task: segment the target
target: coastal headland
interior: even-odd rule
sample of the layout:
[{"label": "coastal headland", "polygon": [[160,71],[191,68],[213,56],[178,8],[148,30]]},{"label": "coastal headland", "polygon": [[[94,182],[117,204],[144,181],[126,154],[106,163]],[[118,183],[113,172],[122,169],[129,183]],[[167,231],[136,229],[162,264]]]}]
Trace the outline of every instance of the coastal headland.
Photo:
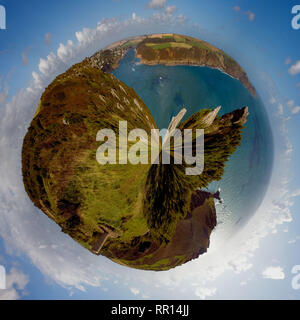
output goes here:
[{"label": "coastal headland", "polygon": [[91,66],[99,68],[103,71],[108,72],[112,71],[118,67],[120,61],[130,49],[134,49],[140,64],[151,65],[155,65],[159,64],[168,66],[183,65],[203,66],[217,69],[240,81],[256,99],[257,94],[246,73],[240,65],[231,57],[223,51],[204,41],[189,36],[174,34],[153,34],[129,38],[117,42],[96,53],[85,61]]}]

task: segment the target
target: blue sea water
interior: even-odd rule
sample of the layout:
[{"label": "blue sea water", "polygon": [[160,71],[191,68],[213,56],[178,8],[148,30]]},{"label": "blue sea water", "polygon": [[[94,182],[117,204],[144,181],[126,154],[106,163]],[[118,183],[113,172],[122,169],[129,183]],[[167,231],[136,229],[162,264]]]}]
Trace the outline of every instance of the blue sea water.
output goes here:
[{"label": "blue sea water", "polygon": [[160,129],[167,128],[172,116],[176,115],[184,106],[187,110],[186,118],[203,108],[214,108],[222,105],[220,115],[227,113],[244,106],[248,106],[250,114],[243,133],[242,143],[226,164],[226,169],[221,181],[214,182],[209,186],[209,190],[214,191],[221,187],[221,196],[224,204],[217,206],[218,225],[224,224],[225,230],[232,232],[236,227],[240,228],[255,212],[264,198],[271,174],[273,161],[273,141],[270,123],[264,106],[260,98],[254,98],[249,92],[239,81],[216,69],[194,66],[165,66],[161,65],[149,66],[139,64],[135,56],[134,50],[130,50],[120,63],[119,67],[113,72],[116,77],[134,89],[146,104],[152,113],[157,125]]}]

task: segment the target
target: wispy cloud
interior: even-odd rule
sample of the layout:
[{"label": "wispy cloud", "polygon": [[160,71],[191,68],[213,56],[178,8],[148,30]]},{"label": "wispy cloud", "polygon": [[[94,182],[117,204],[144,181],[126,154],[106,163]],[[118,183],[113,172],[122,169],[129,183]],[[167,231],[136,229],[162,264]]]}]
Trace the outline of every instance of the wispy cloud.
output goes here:
[{"label": "wispy cloud", "polygon": [[130,290],[134,295],[138,295],[140,292],[140,290],[136,288],[130,288]]},{"label": "wispy cloud", "polygon": [[45,34],[45,42],[48,46],[51,42],[52,34],[49,32]]},{"label": "wispy cloud", "polygon": [[152,9],[160,9],[164,8],[165,4],[166,4],[167,0],[152,0],[148,3],[148,7]]},{"label": "wispy cloud", "polygon": [[0,290],[0,300],[17,300],[21,298],[25,293],[26,295],[25,289],[29,281],[29,279],[27,275],[26,275],[20,270],[15,267],[13,267],[6,275],[6,289],[4,290]]},{"label": "wispy cloud", "polygon": [[288,241],[289,244],[294,244],[298,241],[300,240],[300,236],[296,236],[295,238]]},{"label": "wispy cloud", "polygon": [[216,294],[217,290],[217,288],[200,287],[198,287],[195,291],[195,295],[199,297],[202,300],[206,299],[208,297],[214,296]]},{"label": "wispy cloud", "polygon": [[172,6],[168,6],[165,8],[165,12],[168,14],[172,15],[173,14],[177,11],[177,7],[174,5]]},{"label": "wispy cloud", "polygon": [[235,5],[232,9],[236,12],[242,14],[247,15],[249,20],[250,21],[252,22],[255,18],[255,14],[251,11],[250,10],[246,11],[244,11],[240,8],[242,7],[236,6]]},{"label": "wispy cloud", "polygon": [[300,195],[300,189],[296,189],[295,191],[290,194],[290,198],[291,196],[292,198],[295,197],[299,197]]},{"label": "wispy cloud", "polygon": [[284,62],[287,66],[288,65],[291,63],[291,58],[289,57],[287,57]]},{"label": "wispy cloud", "polygon": [[246,12],[246,13],[248,16],[249,21],[253,21],[255,18],[255,14],[253,12],[249,11]]},{"label": "wispy cloud", "polygon": [[284,108],[282,104],[280,103],[279,102],[277,108],[278,106],[278,114],[282,116],[284,113]]},{"label": "wispy cloud", "polygon": [[288,100],[286,103],[292,115],[294,115],[300,112],[300,106],[296,106],[294,100]]},{"label": "wispy cloud", "polygon": [[276,102],[276,101],[275,97],[272,96],[269,101],[270,101],[271,104],[275,104]]},{"label": "wispy cloud", "polygon": [[8,83],[7,81],[3,81],[4,83],[3,85],[0,77],[0,106],[5,104],[5,103],[7,99],[9,90],[8,87]]},{"label": "wispy cloud", "polygon": [[285,275],[282,267],[278,266],[279,267],[275,267],[271,266],[272,267],[267,267],[267,268],[263,270],[262,274],[263,278],[277,280],[283,280],[285,277]]},{"label": "wispy cloud", "polygon": [[22,52],[21,56],[22,54],[22,61],[23,65],[27,65],[28,63],[28,57],[26,53],[24,52]]},{"label": "wispy cloud", "polygon": [[22,61],[23,65],[27,65],[28,63],[28,55],[31,49],[31,47],[26,48],[21,54],[22,58]]},{"label": "wispy cloud", "polygon": [[288,71],[289,71],[290,74],[294,76],[295,75],[299,74],[300,72],[300,60],[297,61],[297,62],[290,67]]}]

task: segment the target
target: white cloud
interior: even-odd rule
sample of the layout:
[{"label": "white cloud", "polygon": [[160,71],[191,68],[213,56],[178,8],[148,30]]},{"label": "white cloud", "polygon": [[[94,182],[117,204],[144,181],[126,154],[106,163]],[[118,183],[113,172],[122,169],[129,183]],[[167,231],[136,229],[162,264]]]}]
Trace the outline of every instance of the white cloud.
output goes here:
[{"label": "white cloud", "polygon": [[[41,58],[40,60],[39,67],[38,65],[39,69],[41,76],[47,76],[54,73],[57,68],[58,68],[61,61],[60,61],[58,56],[51,52],[46,58],[46,59]],[[58,49],[59,51],[59,48]]]},{"label": "white cloud", "polygon": [[212,288],[198,287],[195,291],[195,295],[199,297],[199,298],[203,300],[207,298],[208,297],[214,296],[216,294],[217,290],[216,288]]},{"label": "white cloud", "polygon": [[134,295],[138,295],[140,292],[140,290],[136,288],[130,288],[130,290]]},{"label": "white cloud", "polygon": [[283,115],[284,111],[283,106],[280,102],[278,105],[278,113],[279,115]]},{"label": "white cloud", "polygon": [[172,6],[168,6],[165,8],[165,12],[168,14],[172,15],[173,14],[177,11],[177,7],[174,5]]},{"label": "white cloud", "polygon": [[295,106],[295,104],[294,100],[288,100],[286,103],[288,107],[290,110],[291,114],[295,115],[296,114],[300,112],[300,106]]},{"label": "white cloud", "polygon": [[187,19],[183,14],[179,14],[177,18],[178,20],[178,22],[182,23],[180,24],[185,24],[187,20]]},{"label": "white cloud", "polygon": [[296,114],[300,112],[300,106],[297,106],[295,107],[291,110],[292,114]]},{"label": "white cloud", "polygon": [[290,70],[288,70],[291,75],[296,75],[300,73],[300,60],[299,60],[288,69]]},{"label": "white cloud", "polygon": [[29,281],[29,279],[27,275],[26,275],[20,270],[14,267],[6,274],[6,289],[4,290],[0,290],[0,300],[17,300],[21,298],[21,296],[25,294],[25,292],[24,291]]},{"label": "white cloud", "polygon": [[57,50],[57,56],[65,63],[73,59],[76,53],[76,48],[72,40],[68,40],[67,44],[65,45],[61,43],[60,44],[58,49]]},{"label": "white cloud", "polygon": [[294,101],[292,100],[288,100],[286,103],[289,108],[292,108],[294,105]]},{"label": "white cloud", "polygon": [[280,280],[284,279],[285,277],[285,275],[282,267],[278,266],[279,267],[274,267],[270,266],[272,267],[267,267],[262,273],[263,278],[269,279]]},{"label": "white cloud", "polygon": [[151,0],[148,5],[149,8],[154,9],[159,9],[164,8],[165,5],[167,0]]}]

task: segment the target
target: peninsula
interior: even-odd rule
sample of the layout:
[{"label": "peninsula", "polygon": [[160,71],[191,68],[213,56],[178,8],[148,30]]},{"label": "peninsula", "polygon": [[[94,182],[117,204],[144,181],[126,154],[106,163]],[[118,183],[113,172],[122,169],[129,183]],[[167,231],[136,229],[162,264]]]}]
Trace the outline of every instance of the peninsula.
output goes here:
[{"label": "peninsula", "polygon": [[109,72],[117,68],[120,61],[130,49],[135,49],[136,57],[140,59],[140,64],[151,65],[161,64],[170,66],[179,65],[185,65],[204,66],[218,69],[236,79],[240,81],[249,91],[255,98],[257,95],[256,90],[250,81],[246,73],[240,65],[231,57],[223,51],[204,41],[189,36],[174,34],[154,34],[130,38],[115,43],[94,54],[92,57],[86,59],[86,63],[103,71]]}]

